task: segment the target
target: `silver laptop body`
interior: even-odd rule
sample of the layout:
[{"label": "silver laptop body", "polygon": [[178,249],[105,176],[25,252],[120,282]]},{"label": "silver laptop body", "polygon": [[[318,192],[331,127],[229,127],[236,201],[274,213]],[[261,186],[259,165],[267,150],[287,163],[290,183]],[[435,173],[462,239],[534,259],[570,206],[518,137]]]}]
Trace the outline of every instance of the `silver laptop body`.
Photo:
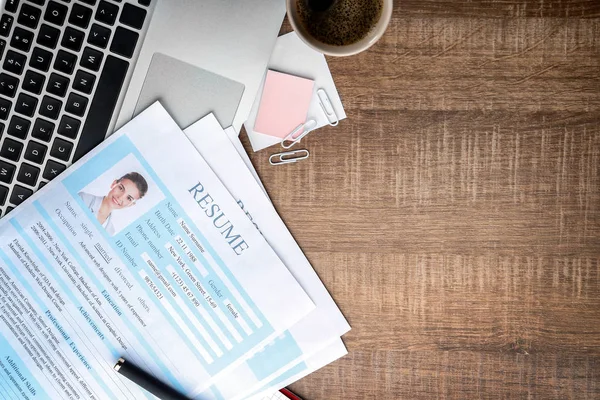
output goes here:
[{"label": "silver laptop body", "polygon": [[[134,114],[148,70],[155,54],[159,53],[193,66],[206,70],[243,85],[243,94],[238,104],[229,102],[236,110],[233,120],[219,121],[227,126],[232,125],[238,132],[249,113],[257,92],[285,14],[285,2],[281,0],[159,0],[156,4],[150,24],[117,119],[114,124],[116,129],[131,119]],[[221,103],[217,100],[221,93],[208,93],[204,103],[189,102],[182,98],[178,104],[164,104],[174,114],[183,113],[187,115],[196,110],[197,120],[205,115],[212,102]],[[226,100],[233,95],[228,92],[222,94]],[[176,79],[178,71],[173,71],[171,78]]]}]

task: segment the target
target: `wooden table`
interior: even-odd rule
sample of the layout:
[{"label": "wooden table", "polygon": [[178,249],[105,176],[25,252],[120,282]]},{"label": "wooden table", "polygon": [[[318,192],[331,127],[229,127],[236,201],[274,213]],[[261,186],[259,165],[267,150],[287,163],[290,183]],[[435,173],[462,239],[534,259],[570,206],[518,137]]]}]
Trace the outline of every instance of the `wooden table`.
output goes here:
[{"label": "wooden table", "polygon": [[350,355],[291,386],[306,399],[470,399],[475,398],[600,399],[600,1],[541,0],[537,1],[433,1],[397,0],[394,15],[385,37],[369,51],[349,58],[327,59],[349,117],[336,128],[323,128],[302,141],[312,154],[309,160],[293,165],[273,167],[268,164],[269,149],[251,157],[276,207],[354,329],[344,337]]}]

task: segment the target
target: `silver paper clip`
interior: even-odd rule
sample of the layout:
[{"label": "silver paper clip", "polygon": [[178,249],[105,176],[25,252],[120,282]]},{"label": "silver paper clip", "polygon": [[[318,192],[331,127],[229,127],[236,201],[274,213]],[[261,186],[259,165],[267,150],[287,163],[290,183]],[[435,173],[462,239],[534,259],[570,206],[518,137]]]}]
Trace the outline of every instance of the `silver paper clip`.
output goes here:
[{"label": "silver paper clip", "polygon": [[339,123],[339,119],[326,92],[322,87],[317,90],[317,94],[320,106],[326,116],[327,119],[330,126],[337,126]]},{"label": "silver paper clip", "polygon": [[[292,132],[282,139],[281,144],[282,148],[288,149],[292,147],[315,128],[317,124],[316,120],[312,119],[302,124],[298,125]],[[286,146],[286,142],[292,142],[287,145]]]},{"label": "silver paper clip", "polygon": [[[309,151],[305,149],[300,149],[302,150],[297,150],[286,152],[272,154],[269,158],[270,165],[279,165],[283,164],[294,163],[301,160],[307,159],[310,155]],[[274,162],[274,158],[276,159]]]}]

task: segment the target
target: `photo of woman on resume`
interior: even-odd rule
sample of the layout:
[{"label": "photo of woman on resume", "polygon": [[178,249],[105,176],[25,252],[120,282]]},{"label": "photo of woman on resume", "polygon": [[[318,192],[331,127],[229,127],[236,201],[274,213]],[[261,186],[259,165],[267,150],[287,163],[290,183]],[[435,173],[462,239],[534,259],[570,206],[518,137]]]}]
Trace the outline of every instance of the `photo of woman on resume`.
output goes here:
[{"label": "photo of woman on resume", "polygon": [[97,219],[110,236],[114,235],[115,231],[113,223],[113,211],[119,210],[134,206],[136,202],[145,196],[148,190],[148,184],[145,178],[140,174],[136,172],[130,172],[113,181],[107,194],[103,196],[99,196],[92,194],[83,192],[78,193],[83,202],[90,211]]}]

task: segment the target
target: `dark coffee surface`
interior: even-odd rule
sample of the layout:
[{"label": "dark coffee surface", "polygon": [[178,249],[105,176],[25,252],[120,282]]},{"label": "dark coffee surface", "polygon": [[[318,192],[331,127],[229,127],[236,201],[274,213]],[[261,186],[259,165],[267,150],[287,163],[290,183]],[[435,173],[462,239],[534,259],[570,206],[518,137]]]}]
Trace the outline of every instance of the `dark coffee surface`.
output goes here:
[{"label": "dark coffee surface", "polygon": [[310,35],[316,39],[326,44],[342,46],[351,44],[363,39],[376,24],[381,15],[383,0],[297,0],[297,8],[301,22]]}]

